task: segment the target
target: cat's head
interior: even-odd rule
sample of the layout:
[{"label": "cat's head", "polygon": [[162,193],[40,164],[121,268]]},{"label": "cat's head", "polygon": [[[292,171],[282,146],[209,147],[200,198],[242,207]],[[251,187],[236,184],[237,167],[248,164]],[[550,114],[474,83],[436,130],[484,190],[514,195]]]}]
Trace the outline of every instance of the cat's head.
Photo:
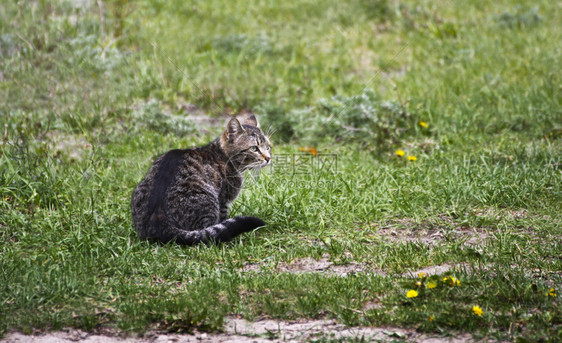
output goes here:
[{"label": "cat's head", "polygon": [[245,113],[229,120],[225,130],[221,136],[220,141],[221,147],[226,154],[230,161],[242,169],[249,169],[265,167],[271,163],[271,144],[268,138],[262,131],[255,116],[250,113]]}]

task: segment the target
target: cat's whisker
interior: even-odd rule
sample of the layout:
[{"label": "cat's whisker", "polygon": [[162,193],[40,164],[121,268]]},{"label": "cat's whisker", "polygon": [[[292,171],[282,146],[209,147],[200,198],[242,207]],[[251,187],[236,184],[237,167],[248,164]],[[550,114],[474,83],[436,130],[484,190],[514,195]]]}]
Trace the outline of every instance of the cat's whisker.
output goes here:
[{"label": "cat's whisker", "polygon": [[271,126],[269,126],[266,131],[266,134],[265,135],[270,138],[272,138],[277,132],[278,131]]}]

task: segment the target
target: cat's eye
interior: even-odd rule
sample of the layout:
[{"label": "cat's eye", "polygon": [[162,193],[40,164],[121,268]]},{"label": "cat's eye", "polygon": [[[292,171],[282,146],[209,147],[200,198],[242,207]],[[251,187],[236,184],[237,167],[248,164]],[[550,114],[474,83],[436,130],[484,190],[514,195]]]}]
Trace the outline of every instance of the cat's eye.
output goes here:
[{"label": "cat's eye", "polygon": [[271,150],[271,146],[267,146],[266,150],[267,149],[269,152]]},{"label": "cat's eye", "polygon": [[252,146],[251,148],[250,146],[250,151],[255,152],[259,151],[258,150],[258,147],[256,146]]}]

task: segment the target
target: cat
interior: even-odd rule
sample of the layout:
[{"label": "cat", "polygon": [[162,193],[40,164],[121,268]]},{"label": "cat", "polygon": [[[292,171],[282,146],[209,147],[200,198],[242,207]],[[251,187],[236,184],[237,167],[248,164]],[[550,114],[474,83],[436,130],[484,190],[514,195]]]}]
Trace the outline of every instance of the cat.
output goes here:
[{"label": "cat", "polygon": [[244,170],[266,167],[271,163],[271,144],[260,128],[256,117],[249,112],[229,120],[225,129],[221,136],[205,146],[182,150],[172,150],[159,157],[152,165],[144,179],[138,184],[132,195],[131,206],[134,225],[141,239],[165,243],[172,242],[184,245],[193,245],[201,243],[219,243],[229,241],[240,234],[264,226],[265,222],[256,217],[243,216],[227,219],[228,209],[231,202],[235,200],[242,188]]}]

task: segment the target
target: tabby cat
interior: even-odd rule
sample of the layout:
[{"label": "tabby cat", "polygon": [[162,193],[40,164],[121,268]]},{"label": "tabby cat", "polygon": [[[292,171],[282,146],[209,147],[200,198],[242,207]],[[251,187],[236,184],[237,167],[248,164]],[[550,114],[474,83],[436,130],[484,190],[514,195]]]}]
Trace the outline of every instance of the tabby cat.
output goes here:
[{"label": "tabby cat", "polygon": [[245,170],[264,167],[271,163],[270,142],[259,127],[256,117],[248,113],[231,119],[221,137],[202,147],[183,150],[171,150],[156,160],[145,177],[134,190],[132,197],[132,217],[140,238],[165,243],[172,241],[181,244],[190,245],[213,242],[217,243],[229,241],[240,234],[265,225],[260,218],[244,216],[227,219],[228,205],[238,196],[243,184],[243,174]]}]

